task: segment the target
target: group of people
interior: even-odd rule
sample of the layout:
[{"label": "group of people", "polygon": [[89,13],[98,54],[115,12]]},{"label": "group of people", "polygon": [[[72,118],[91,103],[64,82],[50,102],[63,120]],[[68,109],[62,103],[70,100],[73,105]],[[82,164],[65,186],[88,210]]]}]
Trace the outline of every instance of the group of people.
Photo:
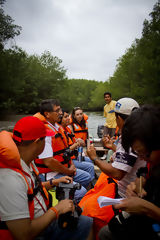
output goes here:
[{"label": "group of people", "polygon": [[[103,161],[96,156],[96,151],[93,145],[88,146],[87,155],[83,154],[83,161],[78,161],[77,154],[79,148],[86,146],[88,135],[87,117],[80,107],[75,107],[70,117],[68,110],[61,109],[59,102],[53,99],[43,100],[40,105],[40,111],[33,116],[24,117],[17,122],[13,130],[13,135],[3,130],[0,135],[0,239],[25,239],[35,239],[39,240],[50,239],[102,239],[142,239],[145,235],[145,239],[159,239],[158,230],[160,233],[160,213],[159,190],[160,142],[159,138],[160,128],[160,109],[152,106],[140,106],[133,98],[121,98],[116,102],[112,100],[110,93],[106,92],[104,96],[107,103],[104,109],[107,119],[103,139],[103,145],[113,151],[112,162]],[[79,217],[77,227],[71,230],[66,228],[61,229],[58,223],[59,216],[66,213],[75,211],[75,205],[71,199],[60,200],[54,208],[49,200],[48,190],[61,183],[79,183],[83,186],[75,192],[74,200],[81,207],[82,213]],[[117,205],[100,208],[97,201],[99,193],[111,198],[125,198]],[[98,166],[102,172],[95,186],[92,183],[95,176],[94,165]],[[119,137],[116,143],[113,137],[118,125]]]}]

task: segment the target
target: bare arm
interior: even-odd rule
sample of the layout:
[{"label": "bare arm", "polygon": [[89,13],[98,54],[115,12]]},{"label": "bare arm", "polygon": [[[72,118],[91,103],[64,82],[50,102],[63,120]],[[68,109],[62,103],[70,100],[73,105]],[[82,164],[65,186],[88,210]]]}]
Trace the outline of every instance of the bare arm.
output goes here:
[{"label": "bare arm", "polygon": [[[50,209],[46,212],[46,213],[39,217],[35,219],[31,220],[29,218],[14,220],[7,221],[6,223],[10,231],[16,240],[31,240],[33,239],[41,233],[52,221],[56,219],[56,215],[55,212]],[[74,209],[74,206],[72,200],[66,199],[61,201],[55,206],[55,207],[59,215],[66,212],[75,210]],[[16,231],[19,229],[20,229],[20,231]]]},{"label": "bare arm", "polygon": [[156,221],[160,222],[160,208],[150,202],[145,200],[138,197],[130,197],[132,198],[127,198],[121,201],[121,203],[119,204],[114,205],[115,210],[116,209],[120,209],[128,212],[132,214],[136,214],[145,215],[156,220]]},{"label": "bare arm", "polygon": [[103,172],[109,176],[116,179],[116,180],[120,180],[125,176],[126,172],[119,169],[114,168],[111,163],[107,163],[107,162],[100,160],[98,158],[94,161],[95,163],[101,170]]},{"label": "bare arm", "polygon": [[79,146],[80,146],[78,142],[75,143],[70,146],[70,150],[74,150],[75,149]]},{"label": "bare arm", "polygon": [[96,154],[96,151],[93,145],[92,145],[87,149],[87,153],[89,157],[93,160],[94,160],[94,162],[103,172],[109,176],[118,180],[120,180],[125,176],[126,172],[115,168],[114,167],[113,168],[111,164],[106,162],[99,159],[98,158]]},{"label": "bare arm", "polygon": [[62,164],[56,159],[52,157],[53,158],[47,158],[43,159],[44,164],[53,171],[58,171],[56,172],[62,173],[67,175],[71,175],[73,174],[73,170],[66,167]]},{"label": "bare arm", "polygon": [[71,182],[72,184],[73,180],[72,178],[68,176],[65,176],[57,179],[52,179],[52,184],[51,186],[50,181],[42,182],[42,185],[48,190],[52,188],[54,187],[52,186],[58,186],[58,185],[60,182],[69,183]]}]

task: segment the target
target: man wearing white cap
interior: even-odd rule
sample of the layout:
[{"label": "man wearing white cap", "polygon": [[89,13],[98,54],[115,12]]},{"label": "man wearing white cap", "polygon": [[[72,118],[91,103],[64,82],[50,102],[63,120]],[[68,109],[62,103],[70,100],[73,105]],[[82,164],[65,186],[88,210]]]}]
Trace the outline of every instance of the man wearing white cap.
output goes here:
[{"label": "man wearing white cap", "polygon": [[[133,153],[132,152],[126,153],[121,144],[121,137],[120,135],[119,140],[119,141],[116,148],[112,140],[106,138],[106,142],[104,141],[106,148],[108,144],[113,146],[113,150],[116,150],[113,159],[113,163],[108,163],[97,158],[96,151],[95,152],[94,146],[90,146],[90,147],[87,152],[89,156],[94,162],[101,170],[103,172],[107,174],[108,176],[118,180],[118,192],[121,197],[125,197],[125,193],[127,185],[136,178],[136,172],[140,167],[144,166],[145,162],[137,160],[137,156]],[[133,111],[138,108],[139,108],[139,105],[134,99],[130,98],[122,98],[117,101],[115,108],[111,111],[115,112],[117,124],[121,132],[122,129],[125,121],[127,118],[131,113]]]},{"label": "man wearing white cap", "polygon": [[[117,179],[118,191],[118,195],[121,197],[125,197],[126,188],[128,184],[136,179],[136,173],[139,168],[145,166],[145,162],[143,160],[139,160],[135,154],[130,151],[127,154],[121,144],[121,135],[118,142],[117,147],[116,147],[111,139],[106,139],[106,146],[111,145],[109,146],[113,146],[115,152],[114,156],[113,163],[108,163],[99,159],[96,154],[96,150],[92,144],[87,150],[88,155],[93,161],[101,170],[104,174],[108,175],[108,179],[107,179],[106,175],[106,183],[103,189],[104,182],[102,182],[101,195],[108,197],[110,193],[105,190],[106,187],[109,182],[108,180],[109,178]],[[139,108],[139,104],[135,100],[131,98],[120,98],[117,102],[115,107],[113,111],[115,112],[117,124],[121,132],[123,127],[124,123],[127,118],[135,109]],[[82,197],[82,205],[80,201],[80,206],[85,208],[89,208],[94,207],[99,214],[98,222],[100,222],[99,231],[102,226],[107,224],[110,219],[109,211],[106,209],[98,207],[97,198],[93,198],[94,192],[90,195],[90,198],[94,199],[93,202],[84,202]],[[87,216],[91,216],[96,221],[95,215],[87,211]],[[116,192],[117,188],[113,185],[111,191],[115,192],[115,197],[117,194]],[[96,192],[96,187],[100,187],[96,184],[94,188]]]}]

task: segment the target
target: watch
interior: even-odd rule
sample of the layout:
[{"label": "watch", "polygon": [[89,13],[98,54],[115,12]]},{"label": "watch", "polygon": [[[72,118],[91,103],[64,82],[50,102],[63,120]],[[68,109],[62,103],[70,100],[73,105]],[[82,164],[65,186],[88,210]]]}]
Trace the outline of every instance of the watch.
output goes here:
[{"label": "watch", "polygon": [[95,157],[95,158],[91,160],[95,163],[96,160],[98,160],[98,157]]},{"label": "watch", "polygon": [[52,178],[48,181],[50,182],[50,186],[54,186],[53,181],[52,183],[53,178]]}]

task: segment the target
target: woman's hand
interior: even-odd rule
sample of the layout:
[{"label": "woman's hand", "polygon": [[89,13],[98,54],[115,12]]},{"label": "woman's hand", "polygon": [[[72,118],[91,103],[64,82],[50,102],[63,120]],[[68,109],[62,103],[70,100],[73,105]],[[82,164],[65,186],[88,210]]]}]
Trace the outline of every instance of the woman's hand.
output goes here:
[{"label": "woman's hand", "polygon": [[78,145],[78,146],[82,146],[83,148],[85,145],[85,143],[83,139],[79,138],[77,138],[76,141]]},{"label": "woman's hand", "polygon": [[90,158],[90,159],[94,160],[93,159],[97,157],[96,152],[96,151],[93,144],[91,145],[87,148],[87,154]]}]

